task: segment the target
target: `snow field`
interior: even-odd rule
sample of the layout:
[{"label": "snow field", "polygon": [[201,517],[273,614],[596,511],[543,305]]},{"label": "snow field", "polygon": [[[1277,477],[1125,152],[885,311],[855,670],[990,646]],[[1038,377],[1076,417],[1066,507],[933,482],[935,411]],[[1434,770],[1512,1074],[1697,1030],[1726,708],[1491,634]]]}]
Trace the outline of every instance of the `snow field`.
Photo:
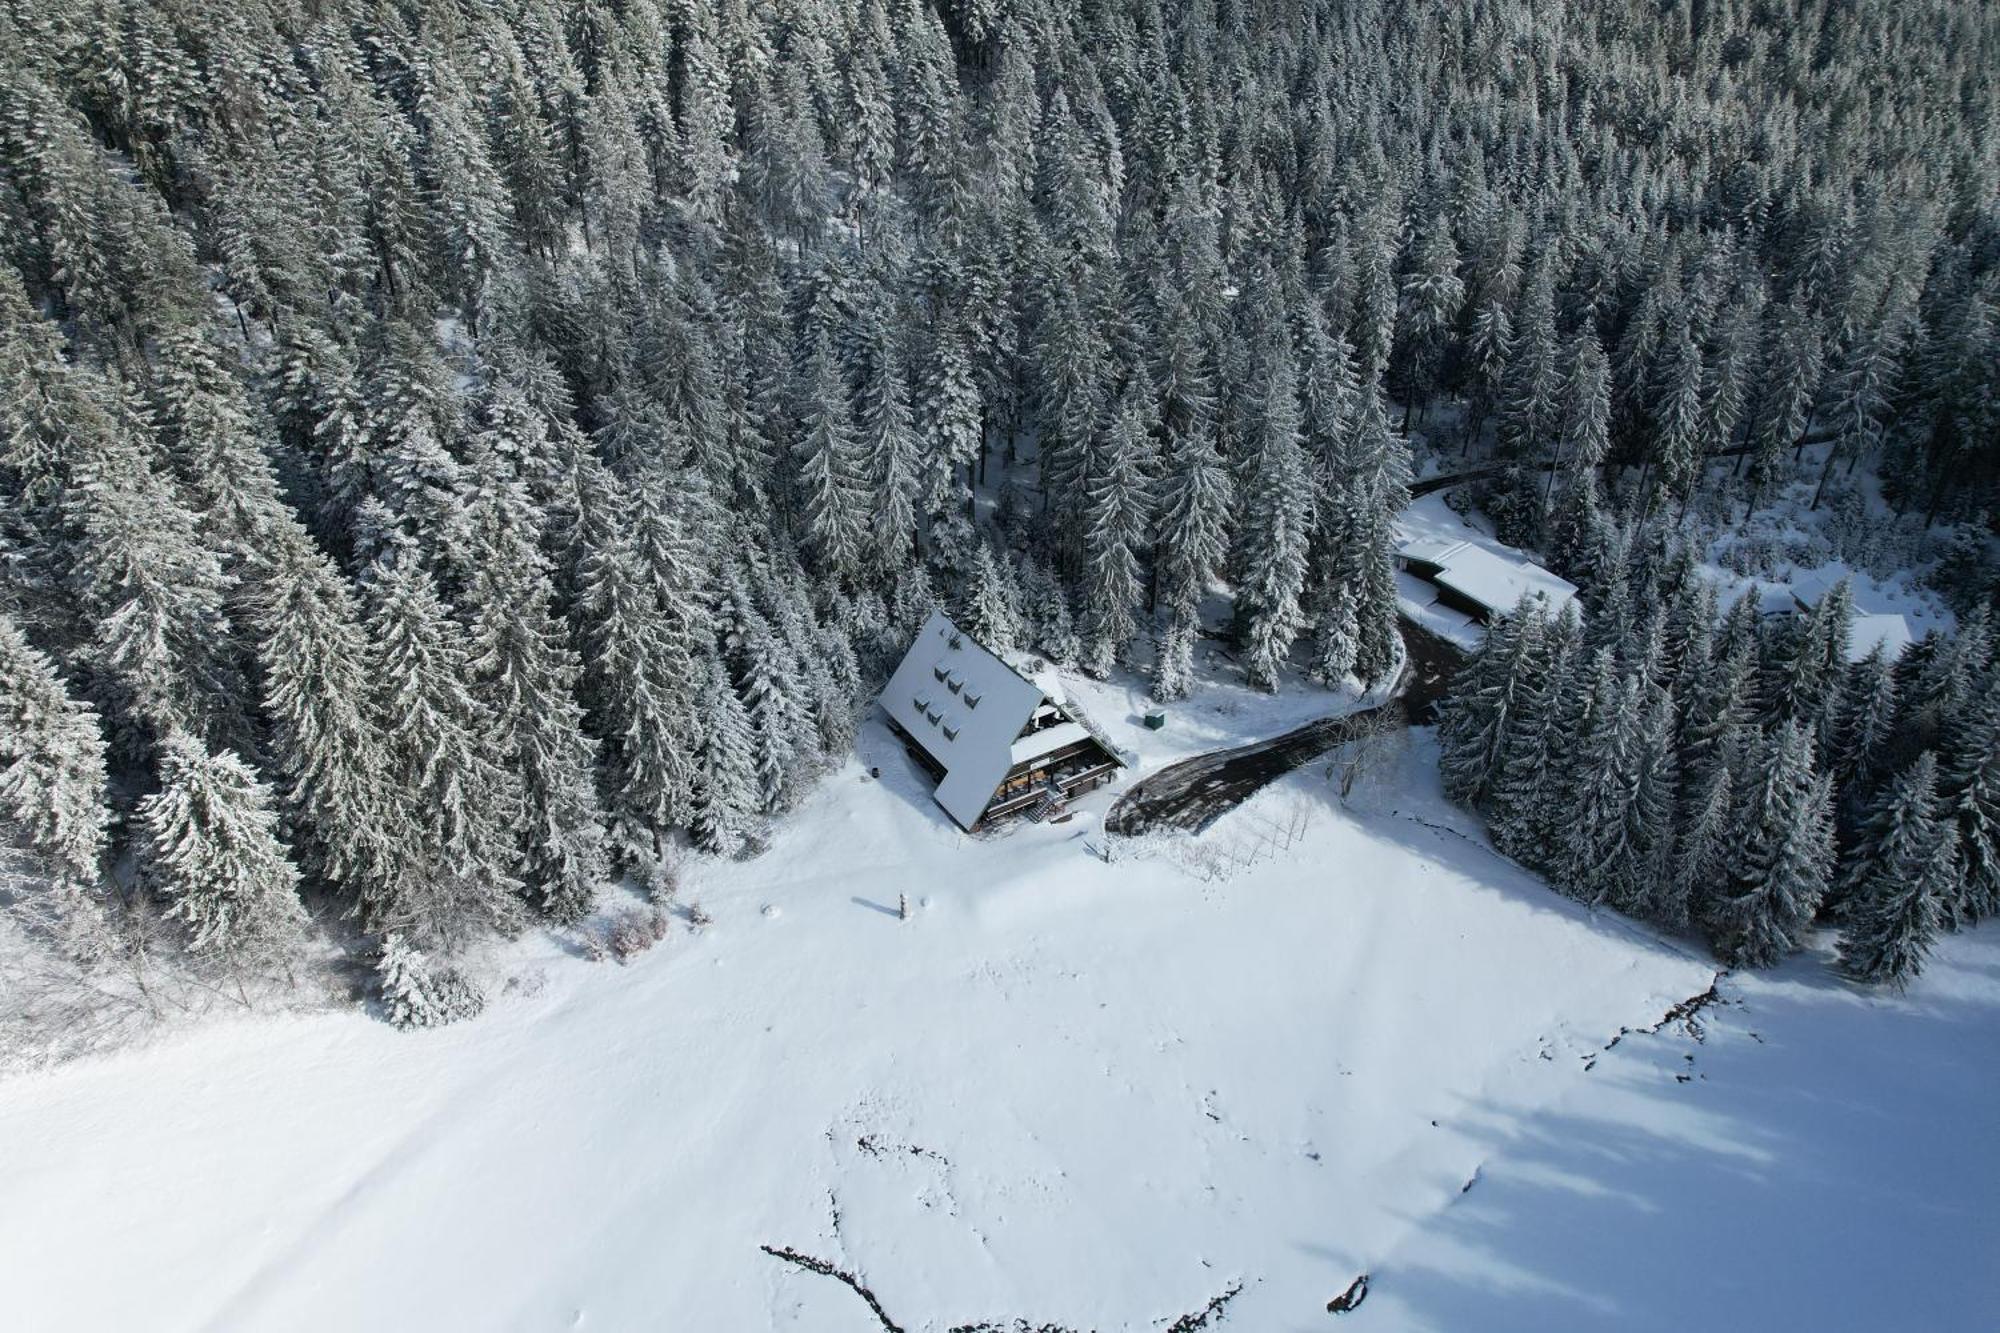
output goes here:
[{"label": "snow field", "polygon": [[[1327,1300],[1450,1200],[1510,1127],[1582,1076],[1579,1055],[1708,985],[1706,965],[1563,902],[1471,841],[1412,821],[1402,791],[1428,765],[1420,743],[1393,784],[1400,811],[1350,818],[1308,772],[1286,780],[1217,827],[1303,802],[1315,808],[1301,838],[1224,880],[1202,881],[1161,858],[1096,859],[1097,794],[1077,821],[973,840],[950,828],[885,730],[868,725],[859,762],[828,778],[758,861],[700,866],[689,887],[716,920],[618,969],[526,943],[502,962],[522,983],[472,1024],[406,1035],[351,1013],[213,1025],[157,1047],[0,1084],[0,1279],[22,1328],[504,1328],[871,1329],[875,1320],[853,1291],[760,1250],[787,1246],[858,1275],[906,1329],[1023,1318],[1104,1330],[1152,1328],[1242,1283],[1227,1320],[1242,1328],[1318,1327]],[[910,895],[914,920],[895,920],[897,894]],[[1422,817],[1448,822],[1433,792]]]}]

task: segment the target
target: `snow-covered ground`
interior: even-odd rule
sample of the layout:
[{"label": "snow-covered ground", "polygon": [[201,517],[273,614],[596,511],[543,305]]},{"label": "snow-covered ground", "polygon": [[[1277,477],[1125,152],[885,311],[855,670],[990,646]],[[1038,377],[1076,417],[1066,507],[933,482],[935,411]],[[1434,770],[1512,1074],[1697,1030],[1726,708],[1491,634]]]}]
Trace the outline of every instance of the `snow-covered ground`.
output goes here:
[{"label": "snow-covered ground", "polygon": [[2000,931],[1992,925],[1948,940],[1905,998],[1861,993],[1831,977],[1825,952],[1721,983],[1722,1004],[1703,1011],[1699,1041],[1677,1024],[1655,1037],[1629,1036],[1556,1100],[1524,1115],[1502,1102],[1489,1108],[1504,1141],[1471,1192],[1409,1235],[1378,1270],[1366,1327],[1505,1330],[1549,1328],[1939,1330],[1991,1329],[2000,1300],[2000,1133],[1995,1133],[1995,1077],[2000,1068]]},{"label": "snow-covered ground", "polygon": [[[1100,792],[1073,822],[970,838],[951,827],[885,729],[869,724],[855,761],[821,785],[757,861],[692,866],[689,890],[715,918],[620,969],[527,940],[493,962],[513,982],[478,1021],[406,1035],[352,1012],[210,1024],[151,1047],[0,1083],[0,1284],[10,1329],[880,1329],[854,1291],[760,1248],[791,1249],[855,1275],[905,1330],[1025,1320],[1077,1329],[1154,1330],[1240,1286],[1215,1328],[1325,1328],[1325,1304],[1363,1270],[1375,1275],[1358,1327],[1588,1326],[1785,1308],[1786,1293],[1850,1327],[1834,1304],[1850,1277],[1877,1284],[1924,1235],[1925,1327],[1951,1327],[1992,1279],[1970,1259],[1995,1253],[1989,1096],[2000,947],[1990,934],[1963,941],[1907,1003],[1856,998],[1808,967],[1734,984],[1689,1067],[1683,1037],[1628,1035],[1710,984],[1711,965],[1614,917],[1585,913],[1494,855],[1437,792],[1428,734],[1401,739],[1351,810],[1310,770],[1270,787],[1205,837],[1245,849],[1226,874],[1189,873],[1168,845],[1100,860]],[[1139,733],[1104,686],[1087,702],[1107,726],[1163,751],[1245,738],[1270,718],[1184,706],[1168,733]],[[1298,691],[1264,706],[1324,710],[1329,696]],[[1838,1240],[1850,1206],[1873,1240]],[[1852,1310],[1887,1310],[1887,1295],[1850,1296]]]},{"label": "snow-covered ground", "polygon": [[[1240,1281],[1231,1324],[1268,1329],[1300,1322],[1451,1197],[1491,1149],[1490,1105],[1532,1109],[1583,1075],[1545,1052],[1600,1043],[1708,984],[1705,965],[1562,903],[1466,840],[1395,818],[1350,820],[1302,775],[1229,820],[1312,810],[1296,842],[1222,881],[1193,878],[1164,857],[1099,861],[1090,820],[968,839],[947,824],[886,732],[869,726],[859,762],[825,782],[758,861],[703,867],[693,878],[714,923],[619,969],[524,946],[508,963],[518,983],[477,1022],[408,1036],[352,1013],[210,1025],[166,1043],[0,1084],[0,1277],[14,1326],[32,1328],[632,1327],[862,1329],[873,1318],[852,1291],[761,1251],[789,1246],[859,1273],[907,1329],[1016,1318],[1116,1330],[1195,1310]],[[908,923],[892,913],[899,892],[917,905]]]}]

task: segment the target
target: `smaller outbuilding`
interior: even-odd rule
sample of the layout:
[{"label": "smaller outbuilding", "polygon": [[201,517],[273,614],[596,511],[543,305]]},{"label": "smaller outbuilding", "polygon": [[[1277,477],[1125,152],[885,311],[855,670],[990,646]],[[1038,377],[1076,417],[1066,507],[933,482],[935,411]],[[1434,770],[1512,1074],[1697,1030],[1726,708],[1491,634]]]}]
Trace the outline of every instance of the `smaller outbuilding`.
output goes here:
[{"label": "smaller outbuilding", "polygon": [[[1494,546],[1430,536],[1410,536],[1398,542],[1396,557],[1398,570],[1434,590],[1432,601],[1484,625],[1512,612],[1523,598],[1541,601],[1552,615],[1576,599],[1578,587],[1517,552]],[[1409,581],[1401,581],[1406,597],[1411,590]]]},{"label": "smaller outbuilding", "polygon": [[987,647],[967,635],[940,610],[927,619],[879,700],[892,728],[918,765],[937,782],[935,799],[956,824],[969,831],[1018,814],[1043,814],[1109,781],[1123,762],[1089,729]]}]

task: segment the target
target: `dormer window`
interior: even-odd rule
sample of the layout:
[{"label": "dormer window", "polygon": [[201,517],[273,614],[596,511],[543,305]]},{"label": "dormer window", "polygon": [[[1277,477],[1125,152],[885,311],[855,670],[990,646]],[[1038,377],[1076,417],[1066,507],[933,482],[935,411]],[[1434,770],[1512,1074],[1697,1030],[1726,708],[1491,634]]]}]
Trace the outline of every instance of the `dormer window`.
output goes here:
[{"label": "dormer window", "polygon": [[926,716],[928,721],[933,725],[937,725],[942,715],[941,710],[933,708],[926,710]]},{"label": "dormer window", "polygon": [[913,701],[914,705],[918,712],[923,712],[927,710],[929,706],[929,698],[925,695],[920,693],[914,696]]},{"label": "dormer window", "polygon": [[946,682],[947,687],[951,692],[956,693],[960,692],[964,682],[961,676],[954,674],[949,676]]},{"label": "dormer window", "polygon": [[977,707],[980,701],[983,696],[968,690],[963,693],[962,698],[965,705],[968,709],[973,709]]},{"label": "dormer window", "polygon": [[947,740],[955,740],[960,732],[960,727],[955,720],[948,720],[943,723],[941,730]]},{"label": "dormer window", "polygon": [[933,666],[933,672],[935,679],[941,682],[946,681],[950,673],[946,664],[941,661]]}]

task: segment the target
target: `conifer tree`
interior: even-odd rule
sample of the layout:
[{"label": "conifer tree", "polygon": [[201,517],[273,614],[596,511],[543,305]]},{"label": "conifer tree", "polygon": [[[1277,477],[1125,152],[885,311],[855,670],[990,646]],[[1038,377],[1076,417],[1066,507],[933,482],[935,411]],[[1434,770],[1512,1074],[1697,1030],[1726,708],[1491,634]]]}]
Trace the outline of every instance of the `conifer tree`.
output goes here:
[{"label": "conifer tree", "polygon": [[806,401],[800,447],[800,482],[804,493],[806,532],[819,567],[829,577],[846,580],[857,572],[865,539],[866,510],[845,379],[828,337],[823,331],[815,340],[806,368]]},{"label": "conifer tree", "polygon": [[1659,920],[1676,929],[1706,918],[1725,881],[1734,812],[1734,779],[1727,764],[1714,764],[1697,788],[1677,837],[1673,866],[1659,899]]},{"label": "conifer tree", "polygon": [[1313,498],[1301,445],[1295,378],[1289,354],[1281,349],[1273,355],[1258,405],[1258,433],[1250,478],[1246,484],[1240,559],[1243,571],[1238,590],[1239,612],[1245,628],[1248,674],[1252,683],[1265,690],[1276,690],[1279,670],[1303,622],[1300,599],[1304,587]]},{"label": "conifer tree", "polygon": [[489,441],[475,467],[476,490],[468,507],[473,572],[467,598],[473,612],[469,651],[477,696],[496,720],[504,765],[519,775],[523,804],[519,840],[523,855],[522,874],[532,904],[552,920],[569,925],[587,913],[608,869],[604,845],[604,817],[595,787],[596,746],[583,731],[583,712],[574,695],[582,667],[551,611],[553,589],[539,543],[538,524],[526,492]]},{"label": "conifer tree", "polygon": [[463,974],[447,966],[437,965],[400,933],[391,933],[385,937],[376,972],[377,989],[387,1021],[397,1029],[428,1028],[475,1017],[484,1009],[484,997]]},{"label": "conifer tree", "polygon": [[585,625],[584,692],[595,735],[603,740],[604,802],[611,821],[613,846],[622,859],[644,861],[657,855],[662,834],[687,820],[693,780],[691,753],[696,736],[685,687],[690,667],[688,644],[662,610],[633,531],[613,533],[602,547],[588,554],[582,573],[581,610]]},{"label": "conifer tree", "polygon": [[809,744],[812,728],[798,694],[797,673],[787,671],[788,655],[761,616],[753,615],[748,621],[740,652],[740,693],[753,728],[755,766],[761,809],[771,813],[781,808],[799,780],[798,765],[811,757]]},{"label": "conifer tree", "polygon": [[1614,680],[1609,658],[1601,653],[1593,666],[1589,700],[1576,733],[1566,794],[1572,815],[1553,858],[1557,884],[1580,901],[1593,904],[1630,898],[1630,877],[1641,850],[1633,842],[1633,807],[1638,795],[1640,685],[1635,675]]},{"label": "conifer tree", "polygon": [[402,836],[384,848],[384,875],[363,883],[362,917],[375,931],[404,931],[415,941],[452,948],[480,929],[512,930],[519,922],[520,857],[513,836],[523,809],[520,778],[494,761],[499,740],[496,719],[471,693],[467,642],[425,574],[400,564],[381,572],[372,590],[374,603],[369,621],[375,728],[383,743],[385,804]]},{"label": "conifer tree", "polygon": [[694,797],[691,830],[698,847],[722,855],[732,855],[742,846],[744,831],[762,803],[757,779],[755,745],[751,722],[721,663],[712,654],[703,656],[697,668],[704,724]]},{"label": "conifer tree", "polygon": [[1798,948],[1827,890],[1834,865],[1829,782],[1815,773],[1811,734],[1797,722],[1786,721],[1768,735],[1745,774],[1724,889],[1709,906],[1709,921],[1720,956],[1732,965],[1765,967]]},{"label": "conifer tree", "polygon": [[1960,871],[1957,897],[1942,903],[1944,924],[1957,926],[2000,914],[2000,697],[1989,690],[1985,705],[1954,734],[1944,753],[1939,780],[1941,818],[1954,825]]},{"label": "conifer tree", "polygon": [[1105,677],[1137,628],[1133,612],[1140,598],[1139,555],[1145,544],[1150,518],[1147,467],[1150,450],[1144,408],[1135,394],[1128,393],[1102,446],[1103,464],[1095,469],[1088,507],[1084,585],[1084,668],[1092,674]]},{"label": "conifer tree", "polygon": [[106,748],[95,711],[85,702],[72,698],[50,660],[32,647],[12,619],[0,613],[0,816],[4,816],[5,843],[26,852],[52,883],[37,912],[34,898],[24,896],[17,904],[78,954],[91,955],[108,944],[108,932],[99,897],[102,856],[111,817],[106,801]]},{"label": "conifer tree", "polygon": [[185,732],[164,737],[160,747],[159,789],[140,801],[135,814],[142,832],[141,864],[146,884],[169,901],[168,917],[184,924],[194,952],[218,957],[234,972],[286,966],[299,948],[307,917],[299,898],[299,874],[278,834],[273,795],[250,766],[230,752],[212,752]]},{"label": "conifer tree", "polygon": [[882,315],[875,311],[859,336],[866,353],[858,413],[859,445],[856,456],[861,461],[869,495],[867,539],[873,567],[885,577],[902,566],[913,549],[919,480],[920,445],[912,419],[900,354]]},{"label": "conifer tree", "polygon": [[385,745],[370,698],[375,682],[368,641],[350,590],[325,557],[302,545],[282,549],[256,615],[264,710],[272,725],[269,749],[288,817],[291,843],[301,850],[308,875],[339,890],[350,903],[371,890],[394,840],[410,835],[395,821],[399,811],[387,802],[382,769]]},{"label": "conifer tree", "polygon": [[1953,824],[1939,815],[1936,797],[1937,766],[1935,756],[1927,749],[1892,781],[1862,829],[1837,897],[1842,928],[1838,947],[1842,970],[1857,980],[1903,987],[1920,972],[1939,929],[1943,905],[1956,899],[1958,890],[1957,837]]},{"label": "conifer tree", "polygon": [[1017,647],[1022,637],[1021,617],[1014,598],[1010,580],[1004,575],[1001,562],[989,544],[981,543],[973,574],[966,587],[958,623],[973,638],[998,652]]}]

